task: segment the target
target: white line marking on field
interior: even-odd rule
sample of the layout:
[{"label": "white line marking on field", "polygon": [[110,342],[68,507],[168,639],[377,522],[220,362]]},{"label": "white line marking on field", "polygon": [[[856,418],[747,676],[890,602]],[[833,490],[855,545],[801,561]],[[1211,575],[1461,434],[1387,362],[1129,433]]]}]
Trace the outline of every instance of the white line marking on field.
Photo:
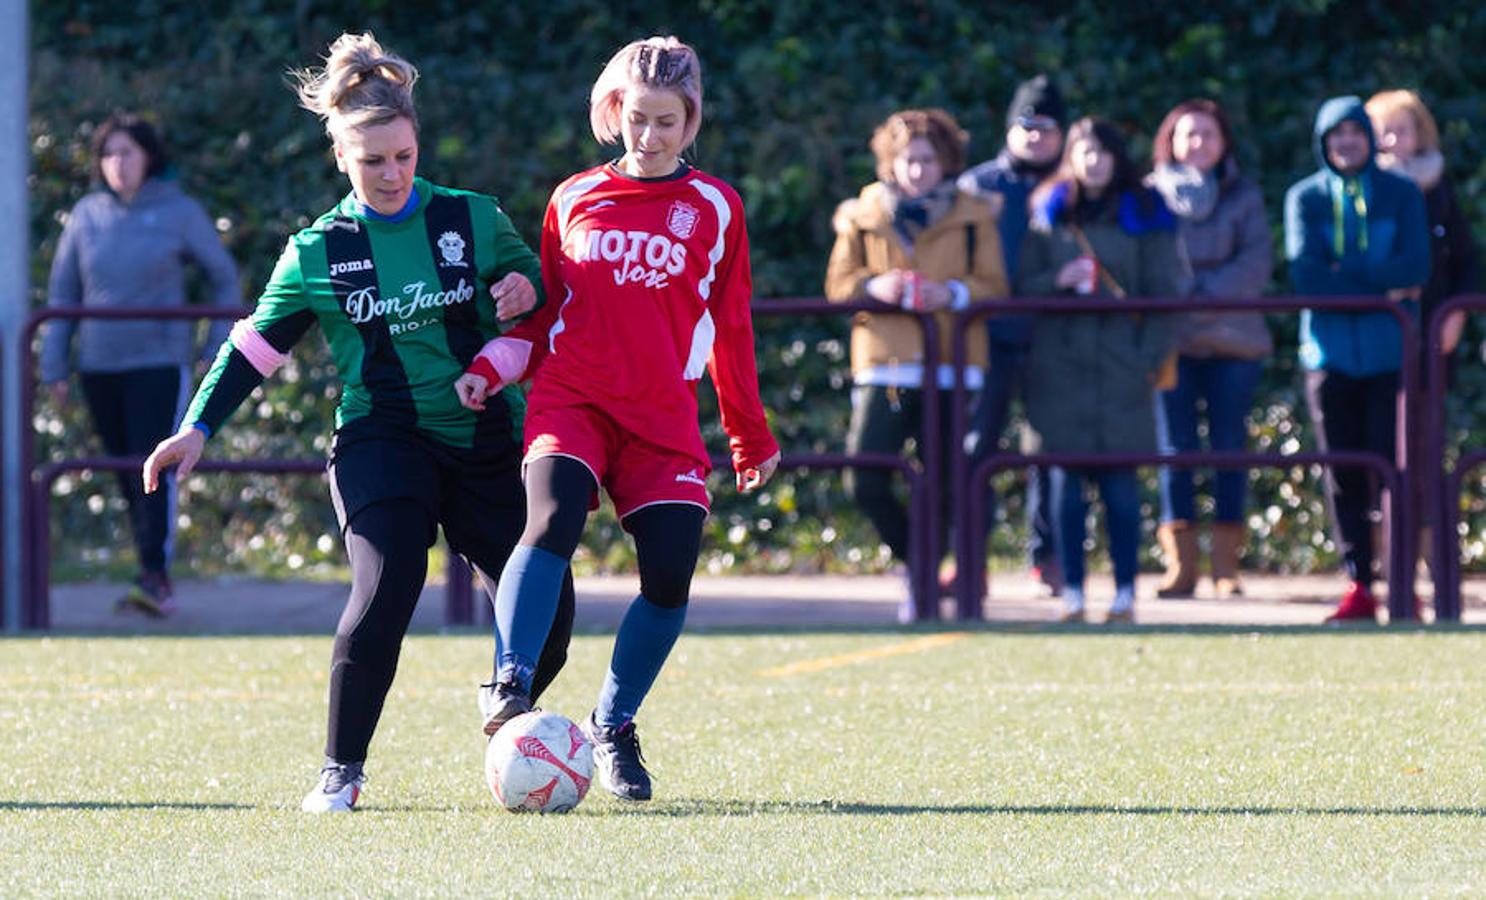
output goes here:
[{"label": "white line marking on field", "polygon": [[870,660],[917,653],[951,644],[969,636],[968,632],[949,632],[925,637],[901,643],[876,648],[797,662],[758,671],[758,675],[765,677],[785,677],[793,675],[811,673],[842,667]]}]

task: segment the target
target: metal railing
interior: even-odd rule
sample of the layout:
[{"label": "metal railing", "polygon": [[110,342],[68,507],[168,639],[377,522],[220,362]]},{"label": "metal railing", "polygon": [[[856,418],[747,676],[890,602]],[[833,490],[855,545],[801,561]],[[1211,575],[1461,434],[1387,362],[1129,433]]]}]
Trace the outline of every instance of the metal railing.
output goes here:
[{"label": "metal railing", "polygon": [[[29,480],[23,504],[22,525],[23,556],[27,570],[22,580],[25,585],[20,626],[29,629],[50,628],[50,502],[52,485],[63,473],[88,469],[111,471],[140,470],[143,457],[96,457],[57,461],[38,469],[35,460],[35,438],[32,426],[37,385],[33,347],[35,333],[46,321],[92,319],[115,320],[163,320],[238,319],[251,312],[243,308],[189,306],[174,308],[144,309],[46,309],[33,312],[23,328],[21,344],[21,419],[27,432],[21,438],[22,471]],[[202,459],[195,471],[223,471],[268,474],[325,474],[325,459],[303,460],[252,459],[231,461]],[[447,620],[456,625],[472,621],[468,567],[451,551],[445,602]]]},{"label": "metal railing", "polygon": [[[960,561],[955,592],[957,616],[978,619],[986,592],[984,559],[985,499],[993,473],[1034,464],[1091,467],[1171,466],[1177,468],[1287,468],[1300,465],[1358,466],[1374,472],[1390,493],[1389,524],[1393,537],[1388,568],[1390,612],[1404,618],[1413,611],[1412,568],[1421,502],[1435,513],[1434,569],[1436,619],[1447,622],[1459,618],[1459,559],[1455,527],[1461,479],[1473,467],[1486,462],[1486,452],[1464,453],[1453,470],[1444,472],[1444,357],[1438,352],[1440,331],[1449,312],[1486,308],[1486,294],[1451,299],[1431,319],[1428,391],[1419,391],[1416,325],[1403,307],[1379,297],[1177,298],[1023,298],[978,302],[956,314],[952,345],[954,370],[963,373],[975,324],[1000,313],[1086,314],[1148,312],[1184,313],[1196,310],[1293,312],[1301,309],[1388,312],[1399,322],[1401,337],[1399,434],[1414,435],[1423,403],[1425,439],[1416,446],[1400,440],[1396,465],[1375,454],[1340,451],[1321,453],[1037,454],[995,453],[974,463],[961,451],[968,426],[968,391],[957,374],[949,423],[941,423],[938,378],[925,377],[922,432],[917,461],[897,454],[785,453],[780,467],[836,470],[857,467],[899,472],[910,490],[910,561],[918,619],[937,618],[938,498],[944,485],[954,491],[955,557]],[[23,469],[31,477],[22,524],[28,573],[22,627],[49,627],[50,501],[52,484],[62,473],[84,469],[115,471],[139,468],[140,459],[107,457],[66,460],[36,467],[33,434],[22,439]],[[62,319],[237,319],[247,311],[203,306],[155,310],[41,310],[30,316],[22,336],[22,422],[32,423],[36,388],[32,346],[36,330],[46,321]],[[872,301],[831,303],[812,297],[756,301],[751,310],[755,317],[855,316],[860,313],[909,316],[920,326],[925,374],[938,371],[940,336],[935,318]],[[444,616],[451,625],[475,621],[470,569],[450,552]],[[325,460],[203,460],[196,470],[299,474],[324,473]],[[1422,463],[1428,491],[1419,499],[1409,489],[1408,469]],[[940,472],[941,446],[951,440],[951,472]],[[725,468],[730,461],[718,457],[713,464]]]},{"label": "metal railing", "polygon": [[1427,324],[1429,341],[1427,390],[1424,394],[1425,436],[1424,503],[1436,513],[1430,520],[1434,525],[1431,567],[1435,588],[1437,618],[1446,621],[1459,621],[1462,606],[1459,543],[1459,500],[1465,476],[1486,461],[1486,450],[1462,452],[1452,469],[1446,470],[1447,451],[1446,412],[1448,358],[1443,350],[1443,333],[1446,321],[1452,314],[1486,309],[1486,294],[1468,294],[1451,298],[1438,307]]},{"label": "metal railing", "polygon": [[[812,317],[869,314],[910,317],[918,324],[923,342],[924,386],[922,432],[916,469],[905,457],[895,454],[799,454],[784,450],[780,467],[818,469],[874,468],[901,472],[910,484],[910,542],[909,577],[913,580],[914,618],[927,619],[938,618],[935,564],[940,556],[937,528],[932,527],[942,476],[939,463],[942,434],[939,410],[939,386],[934,374],[940,362],[940,338],[938,322],[932,317],[869,300],[835,303],[812,297],[755,301],[751,307],[753,317]],[[728,465],[728,461],[716,460],[713,465]]]},{"label": "metal railing", "polygon": [[[1377,454],[1338,451],[1288,454],[1234,453],[1144,453],[1098,454],[1043,453],[1034,455],[995,454],[974,467],[963,452],[956,454],[956,556],[959,561],[955,608],[960,619],[980,619],[982,598],[986,595],[984,558],[985,498],[990,476],[997,471],[1024,465],[1118,468],[1160,465],[1182,468],[1289,467],[1308,463],[1364,467],[1376,472],[1390,490],[1391,555],[1388,573],[1390,618],[1397,622],[1414,616],[1412,567],[1405,572],[1405,560],[1414,560],[1415,516],[1403,472],[1410,463],[1408,441],[1399,440],[1396,466]],[[1138,313],[1187,313],[1199,308],[1210,311],[1264,311],[1291,312],[1304,309],[1346,312],[1373,311],[1390,313],[1399,323],[1401,344],[1399,435],[1411,433],[1413,413],[1407,399],[1417,395],[1417,329],[1410,314],[1398,304],[1377,296],[1349,297],[1217,298],[1073,298],[1061,296],[978,302],[958,314],[953,339],[955,370],[962,373],[968,355],[967,341],[975,323],[999,313],[1035,313],[1057,315]],[[963,446],[968,398],[962,377],[956,381],[952,436]]]}]

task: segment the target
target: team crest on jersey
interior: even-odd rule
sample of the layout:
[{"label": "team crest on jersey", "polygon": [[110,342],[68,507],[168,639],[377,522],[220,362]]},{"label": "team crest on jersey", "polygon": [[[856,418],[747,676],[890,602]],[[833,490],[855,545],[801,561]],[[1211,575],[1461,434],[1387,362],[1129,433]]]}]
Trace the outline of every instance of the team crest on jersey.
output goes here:
[{"label": "team crest on jersey", "polygon": [[700,214],[698,208],[688,203],[679,200],[672,203],[667,216],[667,228],[678,239],[685,240],[691,237],[695,230]]},{"label": "team crest on jersey", "polygon": [[465,264],[464,256],[466,247],[465,242],[461,236],[455,231],[447,231],[440,235],[437,245],[443,258],[445,266],[461,266]]}]

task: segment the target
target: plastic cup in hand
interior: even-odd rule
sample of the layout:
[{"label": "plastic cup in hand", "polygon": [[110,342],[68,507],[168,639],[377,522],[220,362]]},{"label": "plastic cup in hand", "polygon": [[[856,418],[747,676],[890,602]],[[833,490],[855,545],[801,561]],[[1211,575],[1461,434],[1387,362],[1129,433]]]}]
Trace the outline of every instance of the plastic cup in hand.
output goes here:
[{"label": "plastic cup in hand", "polygon": [[1081,295],[1090,295],[1095,292],[1098,281],[1098,264],[1096,260],[1087,256],[1082,256],[1077,259],[1080,267],[1078,280],[1075,285],[1075,292]]}]

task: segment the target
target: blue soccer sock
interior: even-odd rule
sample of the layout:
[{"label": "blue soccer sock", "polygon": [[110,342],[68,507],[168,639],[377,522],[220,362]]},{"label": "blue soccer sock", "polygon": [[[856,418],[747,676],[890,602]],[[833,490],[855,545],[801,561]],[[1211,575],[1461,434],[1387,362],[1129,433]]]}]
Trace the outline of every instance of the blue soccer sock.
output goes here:
[{"label": "blue soccer sock", "polygon": [[567,559],[537,547],[518,545],[512,552],[501,574],[496,592],[494,629],[497,652],[497,681],[513,679],[530,692],[535,668],[555,617],[563,576],[569,564]]},{"label": "blue soccer sock", "polygon": [[686,615],[686,606],[671,608],[659,606],[638,595],[628,609],[617,634],[608,673],[601,691],[595,714],[597,725],[610,728],[618,727],[634,718],[642,701],[648,693],[683,628]]}]

